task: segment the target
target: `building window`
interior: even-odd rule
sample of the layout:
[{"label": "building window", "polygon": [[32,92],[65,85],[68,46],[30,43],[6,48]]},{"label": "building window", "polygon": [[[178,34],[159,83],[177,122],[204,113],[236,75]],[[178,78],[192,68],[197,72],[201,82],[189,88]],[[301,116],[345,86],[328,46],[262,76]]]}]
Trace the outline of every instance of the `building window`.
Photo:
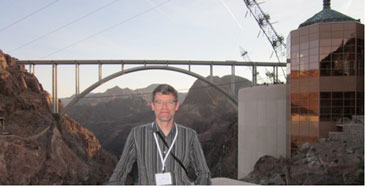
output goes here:
[{"label": "building window", "polygon": [[[320,121],[338,121],[338,120],[343,118],[347,118],[351,119],[353,115],[359,115],[359,114],[363,115],[363,97],[360,97],[364,95],[364,94],[360,92],[320,92]],[[354,103],[358,103],[357,105]]]},{"label": "building window", "polygon": [[[322,41],[320,51],[322,57],[320,64],[320,76],[356,76],[356,69],[357,67],[358,74],[361,75],[363,74],[363,68],[364,54],[363,45],[364,41],[361,39],[350,38],[345,42],[343,39],[342,42],[337,41],[339,39],[332,39],[332,41],[336,41],[338,42],[332,42],[332,47],[328,47],[327,44],[331,42],[327,42]],[[326,44],[325,46],[322,44]]]}]

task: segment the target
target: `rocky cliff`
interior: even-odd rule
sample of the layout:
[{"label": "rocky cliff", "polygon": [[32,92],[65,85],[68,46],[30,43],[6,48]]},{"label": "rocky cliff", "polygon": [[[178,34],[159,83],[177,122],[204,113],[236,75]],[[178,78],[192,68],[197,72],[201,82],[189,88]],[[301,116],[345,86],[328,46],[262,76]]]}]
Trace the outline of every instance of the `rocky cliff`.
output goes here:
[{"label": "rocky cliff", "polygon": [[42,87],[34,75],[27,73],[23,66],[16,63],[16,59],[0,51],[0,115],[5,118],[6,130],[7,134],[0,134],[0,184],[101,184],[107,180],[115,166],[117,158],[104,150],[92,132],[86,129],[69,117],[61,117],[56,114],[52,114],[50,110],[51,97]]},{"label": "rocky cliff", "polygon": [[349,124],[344,126],[344,131],[340,133],[330,133],[330,138],[323,138],[311,145],[307,143],[302,145],[292,157],[288,159],[282,158],[276,158],[269,156],[261,157],[255,165],[254,170],[246,177],[242,180],[248,182],[265,185],[269,184],[282,185],[280,184],[301,185],[350,185],[355,184],[364,185],[364,124]]},{"label": "rocky cliff", "polygon": [[135,126],[153,121],[154,114],[146,101],[141,96],[130,94],[130,96],[121,97],[120,95],[114,99],[106,100],[105,102],[96,100],[89,103],[76,104],[68,113],[70,117],[81,123],[85,127],[94,132],[94,133],[100,141],[103,147],[110,152],[118,156],[121,155],[125,141],[131,129]]},{"label": "rocky cliff", "polygon": [[[237,141],[238,119],[237,106],[232,103],[228,98],[214,88],[208,85],[201,80],[197,80],[190,89],[185,99],[184,103],[180,108],[176,115],[176,121],[197,131],[201,143],[206,157],[207,162],[213,177],[222,177],[237,178],[237,156],[238,150]],[[225,76],[221,78],[217,77],[213,77],[213,82],[221,88],[232,95],[237,98],[237,93],[240,88],[251,86],[251,82],[241,77],[236,76],[236,91],[232,93],[230,85],[231,76]]]}]

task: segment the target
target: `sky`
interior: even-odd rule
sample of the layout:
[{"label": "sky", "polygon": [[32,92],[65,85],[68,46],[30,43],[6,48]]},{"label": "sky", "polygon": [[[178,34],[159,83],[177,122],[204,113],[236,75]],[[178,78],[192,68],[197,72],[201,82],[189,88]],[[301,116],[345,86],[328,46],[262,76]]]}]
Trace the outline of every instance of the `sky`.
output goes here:
[{"label": "sky", "polygon": [[[59,59],[76,60],[91,59],[95,60],[112,59],[181,60],[209,60],[222,61],[226,60],[268,62],[277,62],[270,44],[263,34],[242,0],[0,0],[2,11],[0,22],[0,50],[20,60],[55,60]],[[323,0],[259,0],[261,9],[270,15],[275,31],[286,39],[291,30],[297,29],[299,25],[315,14],[322,10]],[[132,89],[143,88],[154,83],[169,83],[179,91],[186,93],[197,78],[171,71],[160,71],[154,70],[137,72],[121,76],[102,85],[92,92],[102,92],[115,86]],[[75,67],[71,65],[59,65],[58,70],[58,97],[69,97],[75,93]],[[362,24],[364,20],[364,0],[332,0],[331,8],[356,19],[360,19]],[[81,92],[98,80],[98,65],[80,66],[80,86]],[[35,74],[46,91],[51,92],[51,66],[37,65],[35,69]],[[103,77],[119,71],[122,67],[113,65],[103,65]],[[231,73],[230,67],[214,67],[213,75],[222,77]],[[236,75],[251,79],[250,67],[236,67]],[[191,70],[203,76],[208,76],[210,71],[208,66],[193,66]],[[260,69],[259,82],[270,82],[269,78],[265,76],[265,72],[271,69]],[[241,49],[247,51],[247,55],[243,58],[241,54]],[[279,73],[280,79],[284,81],[284,73]],[[128,65],[124,68],[131,68],[136,66]],[[178,66],[186,69],[186,66]]]}]

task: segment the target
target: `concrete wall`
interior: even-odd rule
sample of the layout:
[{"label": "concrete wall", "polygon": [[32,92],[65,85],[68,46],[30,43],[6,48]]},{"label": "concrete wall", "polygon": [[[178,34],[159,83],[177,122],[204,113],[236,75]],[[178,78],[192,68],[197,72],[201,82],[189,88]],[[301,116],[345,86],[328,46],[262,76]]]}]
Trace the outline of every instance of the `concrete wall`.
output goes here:
[{"label": "concrete wall", "polygon": [[287,144],[288,134],[286,110],[286,84],[282,84],[278,85],[258,86],[241,89],[239,91],[238,98],[239,102],[238,119],[238,180],[246,176],[252,171],[257,160],[264,155],[270,155],[276,157],[286,157],[287,153]]}]

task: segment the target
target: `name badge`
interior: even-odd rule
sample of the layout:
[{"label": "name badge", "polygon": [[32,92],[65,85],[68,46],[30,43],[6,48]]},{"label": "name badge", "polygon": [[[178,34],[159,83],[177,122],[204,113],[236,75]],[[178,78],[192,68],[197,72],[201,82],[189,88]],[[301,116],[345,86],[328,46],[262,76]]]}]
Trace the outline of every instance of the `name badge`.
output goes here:
[{"label": "name badge", "polygon": [[168,173],[161,173],[155,174],[156,184],[157,185],[170,185],[172,184],[172,180],[170,172],[166,172]]}]

